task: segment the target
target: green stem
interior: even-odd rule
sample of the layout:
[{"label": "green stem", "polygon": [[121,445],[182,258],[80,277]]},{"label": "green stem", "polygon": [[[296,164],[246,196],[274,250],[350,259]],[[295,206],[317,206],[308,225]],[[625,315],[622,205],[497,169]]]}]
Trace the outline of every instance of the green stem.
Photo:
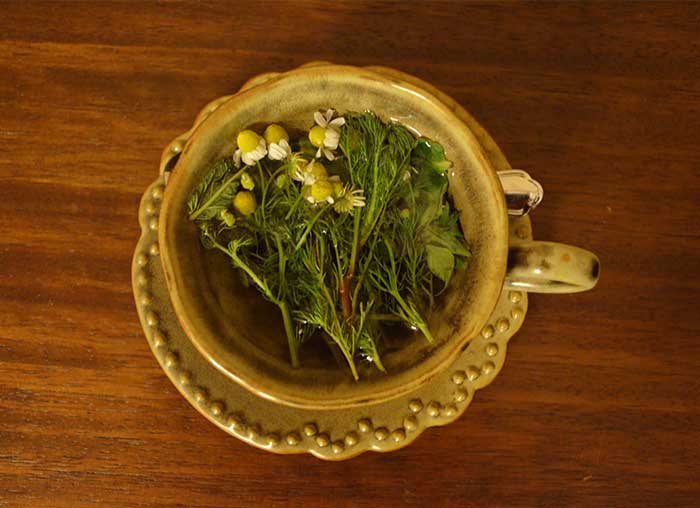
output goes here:
[{"label": "green stem", "polygon": [[[379,190],[377,184],[379,173],[378,163],[379,155],[383,141],[383,137],[374,148],[375,148],[372,166],[372,183],[371,188],[372,190],[369,202],[364,215],[365,229],[367,225],[373,222],[376,204],[378,199]],[[367,230],[362,237],[364,239],[368,238]]]},{"label": "green stem", "polygon": [[354,220],[353,227],[353,235],[351,255],[349,264],[348,275],[352,276],[354,274],[355,266],[357,258],[359,246],[359,238],[361,218],[361,212],[358,210],[356,210],[353,219]]},{"label": "green stem", "polygon": [[294,248],[295,253],[303,244],[314,225],[321,215],[326,211],[327,207],[324,206],[307,224],[307,226],[305,230]]},{"label": "green stem", "polygon": [[340,347],[341,351],[345,357],[350,368],[352,374],[355,381],[359,381],[359,376],[355,365],[352,356],[347,353],[344,348]]},{"label": "green stem", "polygon": [[277,304],[282,314],[285,330],[287,337],[291,362],[293,367],[299,367],[298,346],[294,332],[292,322],[286,302],[282,301]]},{"label": "green stem", "polygon": [[352,299],[350,295],[352,279],[354,275],[355,267],[357,260],[358,251],[360,247],[359,242],[359,237],[361,212],[357,210],[354,215],[352,247],[348,270],[341,282],[339,292],[344,317],[347,321],[351,321],[354,314],[355,306],[355,299],[359,285],[356,286],[356,290]]},{"label": "green stem", "polygon": [[387,321],[402,322],[405,320],[400,317],[392,314],[369,314],[368,319],[375,321]]},{"label": "green stem", "polygon": [[237,172],[224,182],[214,194],[203,204],[199,208],[189,215],[189,220],[194,220],[215,201],[224,190],[238,178],[240,177],[245,170],[245,167]]},{"label": "green stem", "polygon": [[271,302],[278,304],[278,300],[272,294],[268,287],[253,271],[235,252],[223,246],[215,240],[209,235],[208,235],[214,246],[216,248],[227,254],[234,262],[236,266],[242,269],[260,289]]},{"label": "green stem", "polygon": [[277,305],[281,312],[287,337],[289,347],[291,362],[293,367],[299,367],[298,348],[290,314],[286,302],[274,296],[266,285],[253,271],[250,267],[237,256],[235,252],[224,247],[209,236],[215,247],[228,255],[234,262],[239,267],[249,276],[265,295],[269,300]]},{"label": "green stem", "polygon": [[285,276],[286,268],[286,256],[285,256],[280,236],[276,233],[274,236],[278,252],[278,269],[280,284],[280,292],[282,293],[286,285],[286,280]]},{"label": "green stem", "polygon": [[286,221],[288,221],[292,215],[296,210],[299,204],[303,199],[301,193],[299,193],[294,203],[293,204],[290,208],[284,219]]},{"label": "green stem", "polygon": [[406,302],[396,290],[392,295],[394,297],[406,316],[409,320],[410,324],[417,327],[424,335],[428,342],[433,342],[433,337],[426,323],[413,307]]}]

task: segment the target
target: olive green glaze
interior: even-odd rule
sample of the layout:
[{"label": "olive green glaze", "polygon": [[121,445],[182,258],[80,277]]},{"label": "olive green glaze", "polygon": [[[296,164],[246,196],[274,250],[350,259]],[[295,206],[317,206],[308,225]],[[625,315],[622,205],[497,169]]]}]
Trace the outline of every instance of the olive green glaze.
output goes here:
[{"label": "olive green glaze", "polygon": [[[416,86],[416,81],[391,70],[376,71],[342,66],[323,65],[303,68],[282,74],[267,74],[248,83],[240,93],[215,104],[197,120],[202,122],[165,151],[173,157],[185,143],[166,189],[158,229],[163,268],[173,307],[183,330],[201,353],[223,373],[260,396],[301,408],[340,409],[382,402],[416,389],[449,366],[487,321],[501,293],[505,277],[508,246],[508,225],[503,193],[488,157],[503,156],[496,147],[478,143],[484,136],[472,131],[453,111],[457,107],[451,100],[438,100],[427,86]],[[383,359],[389,373],[385,375],[370,368],[361,373],[361,381],[354,382],[346,369],[336,365],[323,348],[302,349],[302,368],[294,369],[289,365],[283,327],[275,309],[251,289],[242,288],[224,256],[200,248],[194,226],[186,220],[186,201],[209,163],[232,152],[235,133],[250,125],[275,121],[300,130],[310,127],[313,111],[330,107],[343,111],[372,109],[385,119],[398,120],[422,134],[441,141],[454,165],[449,175],[451,196],[458,210],[464,234],[475,252],[466,269],[458,273],[429,321],[436,341],[429,345],[421,337],[406,335],[403,348],[386,353]],[[172,160],[164,160],[161,171],[172,170]]]}]

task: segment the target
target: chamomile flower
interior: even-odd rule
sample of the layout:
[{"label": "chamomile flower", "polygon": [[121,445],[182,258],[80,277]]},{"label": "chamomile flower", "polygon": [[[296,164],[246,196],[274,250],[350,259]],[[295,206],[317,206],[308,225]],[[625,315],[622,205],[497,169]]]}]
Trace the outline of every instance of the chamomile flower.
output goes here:
[{"label": "chamomile flower", "polygon": [[351,213],[354,208],[365,207],[365,198],[362,189],[352,189],[348,186],[345,186],[342,190],[341,194],[338,196],[333,207],[336,212],[341,213]]},{"label": "chamomile flower", "polygon": [[320,175],[314,183],[302,186],[302,195],[306,200],[314,205],[317,205],[325,203],[332,205],[336,202],[337,196],[337,189],[342,187],[342,183],[339,176],[335,175],[329,177],[325,175]]},{"label": "chamomile flower", "polygon": [[325,166],[321,163],[314,160],[302,167],[298,167],[289,175],[295,180],[301,182],[306,186],[313,185],[318,179],[326,179],[328,175]]},{"label": "chamomile flower", "polygon": [[281,126],[277,124],[271,124],[265,129],[264,136],[268,146],[268,157],[272,160],[284,160],[292,154],[291,146],[289,144],[289,136],[286,130]]},{"label": "chamomile flower", "polygon": [[325,115],[318,111],[314,113],[314,117],[316,124],[309,132],[309,140],[318,149],[315,156],[318,158],[324,156],[331,161],[335,159],[333,150],[337,149],[340,138],[340,128],[345,124],[345,120],[342,116],[333,119],[334,109],[327,109]]},{"label": "chamomile flower", "polygon": [[298,173],[302,173],[305,167],[309,164],[308,160],[299,153],[293,151],[286,159],[283,165],[286,167],[288,176],[294,179],[294,175]]},{"label": "chamomile flower", "polygon": [[334,204],[333,191],[333,183],[324,179],[322,180],[318,180],[308,187],[310,187],[310,191],[306,198],[310,203],[317,204],[324,202],[330,204]]},{"label": "chamomile flower", "polygon": [[238,148],[234,154],[234,163],[239,168],[241,161],[245,164],[250,166],[255,164],[267,154],[267,148],[265,139],[251,130],[247,129],[240,132],[237,137]]}]

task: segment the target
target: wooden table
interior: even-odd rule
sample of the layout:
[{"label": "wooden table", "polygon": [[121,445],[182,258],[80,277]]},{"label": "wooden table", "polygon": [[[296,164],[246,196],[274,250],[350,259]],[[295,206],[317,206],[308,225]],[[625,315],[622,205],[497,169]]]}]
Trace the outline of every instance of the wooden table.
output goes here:
[{"label": "wooden table", "polygon": [[[700,503],[700,254],[700,5],[673,3],[512,4],[420,3],[249,2],[224,5],[198,3],[33,3],[16,1],[0,6],[0,483],[0,507],[314,507],[347,506],[526,507],[691,507]],[[599,286],[592,292],[570,296],[533,295],[526,323],[511,343],[506,368],[455,424],[425,432],[413,445],[388,455],[368,454],[343,463],[325,463],[309,456],[277,456],[247,446],[211,425],[180,396],[152,357],[135,313],[130,280],[131,255],[139,233],[136,212],[141,193],[155,176],[162,147],[186,128],[206,101],[233,91],[249,77],[268,70],[285,70],[314,59],[393,66],[434,83],[465,106],[490,130],[514,166],[530,171],[546,187],[545,201],[533,215],[535,237],[583,245],[599,254],[603,268]]]}]

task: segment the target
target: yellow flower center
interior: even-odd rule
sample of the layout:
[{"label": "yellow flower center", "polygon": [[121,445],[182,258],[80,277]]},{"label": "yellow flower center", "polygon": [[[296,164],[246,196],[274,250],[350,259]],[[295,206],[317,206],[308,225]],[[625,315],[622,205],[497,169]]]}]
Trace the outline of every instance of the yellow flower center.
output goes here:
[{"label": "yellow flower center", "polygon": [[325,136],[326,132],[326,128],[316,125],[310,130],[308,135],[309,139],[313,146],[318,147],[322,146]]},{"label": "yellow flower center", "polygon": [[311,197],[317,202],[325,200],[332,195],[333,189],[333,185],[329,182],[325,180],[320,180],[311,185]]},{"label": "yellow flower center", "polygon": [[310,166],[310,171],[307,165],[307,170],[317,179],[323,179],[327,177],[327,171],[325,167],[322,163],[314,161]]},{"label": "yellow flower center", "polygon": [[281,126],[277,124],[271,124],[265,129],[264,134],[265,139],[268,144],[277,143],[281,140],[289,141],[289,136],[286,130]]},{"label": "yellow flower center", "polygon": [[253,131],[248,129],[247,129],[240,132],[237,137],[237,144],[242,152],[250,152],[254,151],[257,147],[260,140],[260,136]]},{"label": "yellow flower center", "polygon": [[255,212],[257,205],[255,197],[253,193],[249,191],[240,191],[234,196],[233,203],[234,207],[243,215],[249,215]]}]

